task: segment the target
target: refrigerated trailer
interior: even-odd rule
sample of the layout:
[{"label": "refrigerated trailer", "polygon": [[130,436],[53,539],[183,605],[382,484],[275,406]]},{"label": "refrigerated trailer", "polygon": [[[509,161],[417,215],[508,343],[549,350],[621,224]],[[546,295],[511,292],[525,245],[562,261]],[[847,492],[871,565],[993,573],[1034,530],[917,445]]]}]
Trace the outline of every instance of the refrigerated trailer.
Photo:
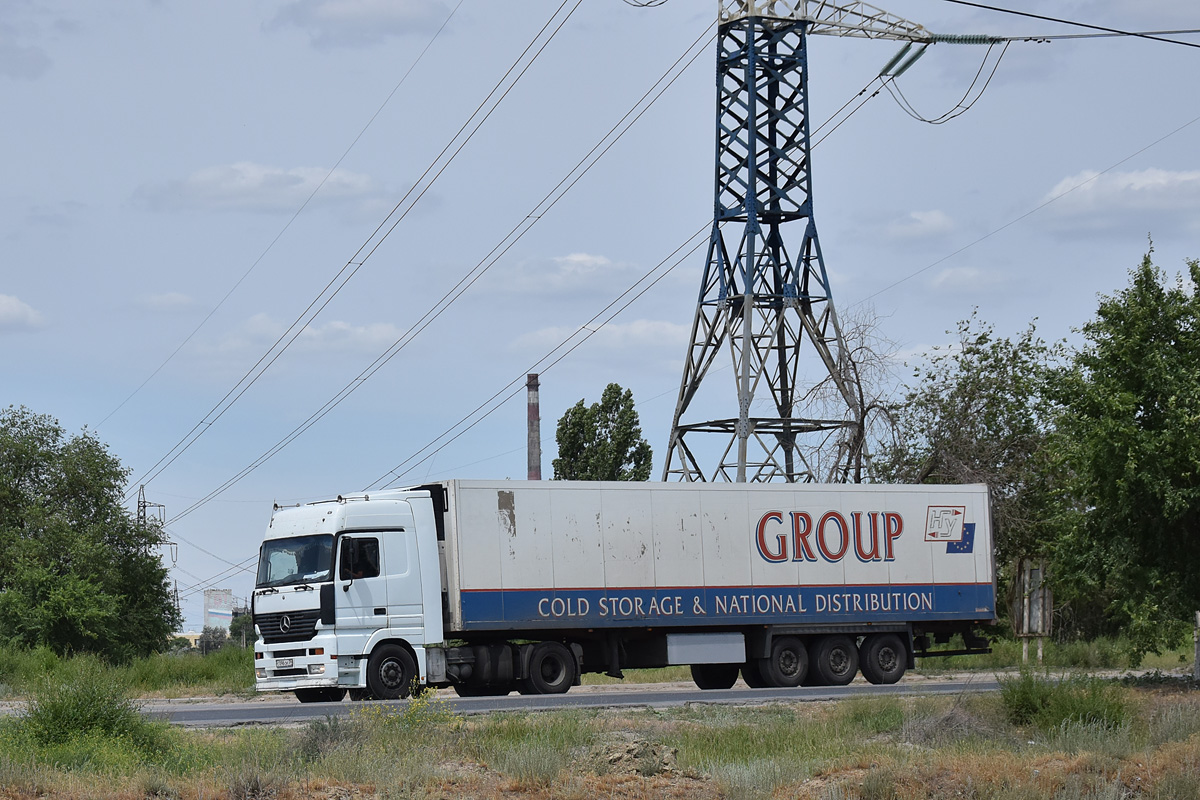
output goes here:
[{"label": "refrigerated trailer", "polygon": [[450,686],[463,696],[565,692],[587,672],[622,677],[625,669],[687,665],[700,689],[731,688],[740,675],[750,687],[848,684],[859,672],[871,683],[895,683],[919,656],[987,652],[986,626],[995,623],[996,591],[987,488],[978,486],[467,481],[454,480],[275,509],[261,548],[253,600],[256,682],[261,691],[293,691],[302,702],[401,697],[428,687]]}]

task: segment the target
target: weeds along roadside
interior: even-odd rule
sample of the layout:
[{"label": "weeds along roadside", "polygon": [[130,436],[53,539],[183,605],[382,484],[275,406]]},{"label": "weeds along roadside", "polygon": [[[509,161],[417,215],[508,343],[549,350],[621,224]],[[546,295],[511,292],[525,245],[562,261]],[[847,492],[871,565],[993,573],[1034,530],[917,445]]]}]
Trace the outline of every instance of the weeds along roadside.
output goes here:
[{"label": "weeds along roadside", "polygon": [[657,797],[722,798],[811,797],[819,800],[936,797],[1027,798],[1196,797],[1200,791],[1200,695],[1169,683],[1148,687],[1027,671],[1008,679],[1000,693],[946,697],[862,697],[840,702],[778,704],[753,708],[703,705],[667,710],[512,713],[463,718],[430,693],[403,704],[361,703],[347,718],[327,717],[300,728],[185,731],[141,719],[121,683],[100,665],[78,661],[74,672],[40,683],[24,715],[0,722],[0,796],[32,796],[105,796],[205,798],[326,797],[347,786],[367,796]]},{"label": "weeds along roadside", "polygon": [[[143,697],[213,696],[251,694],[254,690],[252,650],[228,646],[205,656],[194,653],[158,654],[113,667],[131,692]],[[3,647],[0,651],[0,701],[26,698],[39,679],[71,669],[72,658],[63,658],[47,649],[24,650]],[[1044,665],[1055,669],[1129,669],[1129,643],[1114,639],[1098,639],[1094,641],[1062,644],[1047,641]],[[1020,642],[1003,639],[993,643],[993,653],[979,656],[919,659],[918,672],[927,674],[970,671],[990,672],[1015,668],[1021,661]],[[691,682],[688,667],[669,667],[655,670],[629,670],[625,681],[592,674],[584,676],[584,683],[591,685],[632,683]],[[1191,647],[1147,657],[1140,666],[1144,669],[1172,670],[1191,662]]]}]

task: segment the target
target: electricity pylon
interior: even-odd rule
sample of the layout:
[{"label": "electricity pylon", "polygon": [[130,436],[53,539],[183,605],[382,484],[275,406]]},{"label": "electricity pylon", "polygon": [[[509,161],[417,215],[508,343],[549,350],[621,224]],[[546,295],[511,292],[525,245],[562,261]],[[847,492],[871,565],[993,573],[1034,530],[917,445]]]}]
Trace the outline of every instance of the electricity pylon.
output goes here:
[{"label": "electricity pylon", "polygon": [[[717,49],[717,138],[715,210],[706,263],[664,468],[664,480],[789,481],[843,480],[856,442],[862,444],[862,408],[849,375],[848,355],[836,314],[813,214],[806,36],[814,34],[929,42],[936,38],[920,26],[863,3],[836,4],[811,0],[721,0]],[[732,357],[734,394],[719,401],[736,400],[738,415],[699,421],[687,421],[704,378],[726,380],[724,375],[710,375],[710,369],[725,346]],[[800,406],[815,385],[831,383],[844,412],[813,419]],[[810,454],[832,438],[837,444],[831,464],[811,464]],[[813,356],[820,375],[801,375],[802,354]],[[900,67],[905,70],[919,55],[918,51]],[[769,405],[769,413],[755,413],[760,405]],[[770,396],[756,404],[759,394]]]}]

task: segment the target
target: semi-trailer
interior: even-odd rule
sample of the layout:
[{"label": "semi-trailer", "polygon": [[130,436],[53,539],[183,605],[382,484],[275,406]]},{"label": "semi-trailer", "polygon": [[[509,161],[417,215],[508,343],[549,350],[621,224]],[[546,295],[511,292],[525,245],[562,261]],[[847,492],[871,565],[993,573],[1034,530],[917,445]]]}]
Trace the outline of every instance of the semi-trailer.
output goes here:
[{"label": "semi-trailer", "polygon": [[253,599],[256,683],[260,691],[293,691],[302,702],[400,698],[428,687],[452,687],[462,696],[565,692],[587,672],[622,677],[624,669],[687,665],[700,689],[730,688],[740,675],[750,687],[848,684],[859,672],[871,683],[894,683],[923,655],[987,652],[986,628],[995,622],[995,579],[988,496],[985,486],[468,481],[452,480],[275,509],[262,544]]}]

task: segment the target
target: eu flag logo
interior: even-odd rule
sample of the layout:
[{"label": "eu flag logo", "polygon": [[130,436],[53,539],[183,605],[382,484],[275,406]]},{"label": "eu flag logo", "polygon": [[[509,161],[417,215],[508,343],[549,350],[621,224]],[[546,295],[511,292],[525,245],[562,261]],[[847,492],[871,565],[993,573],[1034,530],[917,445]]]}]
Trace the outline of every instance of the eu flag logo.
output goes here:
[{"label": "eu flag logo", "polygon": [[963,523],[962,536],[961,541],[947,543],[946,553],[972,553],[976,526],[976,523]]}]

